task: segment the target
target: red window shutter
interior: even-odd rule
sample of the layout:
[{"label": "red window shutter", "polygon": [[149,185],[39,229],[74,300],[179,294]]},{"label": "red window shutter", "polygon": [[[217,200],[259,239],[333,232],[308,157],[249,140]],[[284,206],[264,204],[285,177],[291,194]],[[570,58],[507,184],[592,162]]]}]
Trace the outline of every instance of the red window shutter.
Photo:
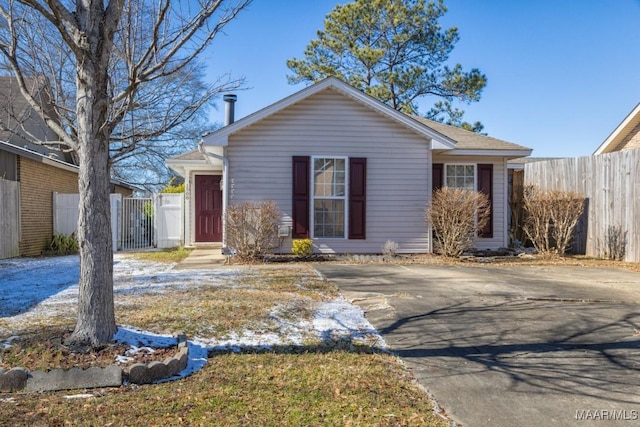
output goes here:
[{"label": "red window shutter", "polygon": [[477,175],[478,191],[487,195],[489,199],[490,211],[489,220],[486,226],[479,232],[479,237],[488,238],[493,238],[493,164],[477,164]]},{"label": "red window shutter", "polygon": [[444,165],[440,163],[441,164],[432,164],[432,188],[433,192],[443,187],[444,173]]},{"label": "red window shutter", "polygon": [[349,239],[366,239],[366,173],[367,158],[349,158]]},{"label": "red window shutter", "polygon": [[309,215],[310,205],[309,201],[310,195],[310,158],[307,156],[293,156],[292,171],[292,238],[309,238]]}]

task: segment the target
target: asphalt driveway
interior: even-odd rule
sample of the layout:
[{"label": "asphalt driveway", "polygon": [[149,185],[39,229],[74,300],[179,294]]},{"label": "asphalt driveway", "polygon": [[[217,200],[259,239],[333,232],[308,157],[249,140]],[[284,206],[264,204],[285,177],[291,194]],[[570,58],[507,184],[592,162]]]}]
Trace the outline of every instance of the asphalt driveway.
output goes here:
[{"label": "asphalt driveway", "polygon": [[445,411],[458,423],[466,427],[487,426],[569,426],[640,425],[640,273],[614,269],[576,267],[518,266],[411,266],[370,264],[354,265],[319,264],[315,268],[340,287],[347,298],[363,307],[367,317]]}]

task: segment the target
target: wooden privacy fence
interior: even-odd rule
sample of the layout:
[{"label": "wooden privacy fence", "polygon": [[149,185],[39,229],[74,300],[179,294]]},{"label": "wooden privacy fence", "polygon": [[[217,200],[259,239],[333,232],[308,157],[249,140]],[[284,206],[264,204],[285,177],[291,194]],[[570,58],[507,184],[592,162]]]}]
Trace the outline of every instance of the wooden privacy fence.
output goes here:
[{"label": "wooden privacy fence", "polygon": [[20,191],[19,182],[0,179],[0,259],[15,257],[19,256],[20,224],[20,209],[19,205],[20,197]]},{"label": "wooden privacy fence", "polygon": [[525,185],[538,185],[542,189],[553,189],[578,192],[586,196],[586,223],[578,231],[577,240],[583,242],[585,255],[604,258],[607,250],[607,241],[611,227],[617,227],[626,233],[625,261],[636,262],[640,261],[640,149],[635,149],[589,157],[558,159],[529,163],[525,164]]}]

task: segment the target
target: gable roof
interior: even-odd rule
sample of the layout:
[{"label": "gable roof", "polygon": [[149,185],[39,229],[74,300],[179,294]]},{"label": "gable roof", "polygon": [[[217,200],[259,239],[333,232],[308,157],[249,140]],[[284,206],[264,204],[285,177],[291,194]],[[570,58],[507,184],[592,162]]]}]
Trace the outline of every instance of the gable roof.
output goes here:
[{"label": "gable roof", "polygon": [[530,148],[492,137],[473,132],[459,127],[448,125],[443,123],[420,117],[415,118],[424,124],[457,142],[454,150],[445,154],[468,155],[476,155],[480,154],[491,155],[514,155],[518,157],[530,155],[532,150]]},{"label": "gable roof", "polygon": [[621,149],[620,145],[629,134],[632,131],[640,124],[640,102],[635,107],[616,128],[594,152],[594,155],[602,154],[620,150]]},{"label": "gable roof", "polygon": [[361,91],[334,77],[329,77],[305,88],[285,98],[231,124],[217,130],[203,138],[204,145],[224,146],[228,145],[228,137],[233,134],[284,109],[327,89],[333,89],[355,100],[392,120],[413,130],[431,140],[433,149],[451,149],[455,147],[456,142],[447,136],[442,134],[409,116],[392,108],[375,98]]}]

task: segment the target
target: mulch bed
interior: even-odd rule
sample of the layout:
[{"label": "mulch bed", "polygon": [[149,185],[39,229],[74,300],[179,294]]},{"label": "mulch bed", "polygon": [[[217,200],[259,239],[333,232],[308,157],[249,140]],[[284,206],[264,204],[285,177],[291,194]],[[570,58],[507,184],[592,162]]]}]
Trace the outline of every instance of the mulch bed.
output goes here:
[{"label": "mulch bed", "polygon": [[[144,348],[129,352],[131,345],[113,343],[97,347],[88,347],[68,345],[64,343],[66,338],[70,335],[71,331],[49,331],[41,333],[12,339],[10,345],[0,350],[0,368],[9,369],[16,367],[22,367],[28,370],[68,369],[75,367],[86,369],[92,367],[103,367],[111,365],[116,365],[124,368],[137,363],[143,363],[147,364],[153,361],[162,361],[175,355],[178,351],[178,347],[148,349]],[[118,356],[126,357],[126,361],[115,361]]]}]

